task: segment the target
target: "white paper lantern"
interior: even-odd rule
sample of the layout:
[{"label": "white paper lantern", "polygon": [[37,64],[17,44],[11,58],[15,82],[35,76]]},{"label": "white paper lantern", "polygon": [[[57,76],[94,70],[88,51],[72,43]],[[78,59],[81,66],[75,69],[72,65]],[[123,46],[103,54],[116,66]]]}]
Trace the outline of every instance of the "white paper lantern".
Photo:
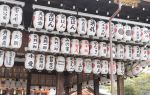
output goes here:
[{"label": "white paper lantern", "polygon": [[77,91],[77,85],[73,85],[73,88],[72,86],[71,91]]},{"label": "white paper lantern", "polygon": [[100,42],[99,45],[99,56],[104,57],[108,56],[107,55],[107,44],[104,42]]},{"label": "white paper lantern", "polygon": [[95,36],[96,32],[96,21],[94,19],[90,19],[89,21],[88,19],[88,23],[87,26],[88,24],[87,31],[87,35],[90,36]]},{"label": "white paper lantern", "polygon": [[142,61],[140,61],[140,63],[143,69],[144,67],[144,69],[149,65],[149,61],[148,60],[144,61],[146,60]]},{"label": "white paper lantern", "polygon": [[[113,75],[114,80],[117,81],[117,75],[115,75],[117,74]],[[110,79],[109,79],[110,81],[112,80]]]},{"label": "white paper lantern", "polygon": [[133,41],[138,42],[140,42],[142,38],[142,35],[141,28],[137,26],[136,26],[132,28],[132,37]]},{"label": "white paper lantern", "polygon": [[79,73],[83,71],[83,59],[81,58],[75,58],[75,72],[78,72]]},{"label": "white paper lantern", "polygon": [[81,40],[80,45],[80,54],[83,55],[89,55],[89,41],[87,40]]},{"label": "white paper lantern", "polygon": [[105,23],[104,21],[98,21],[97,24],[97,33],[96,31],[97,37],[102,37],[103,39],[106,35],[105,26],[106,28]]},{"label": "white paper lantern", "polygon": [[31,53],[27,53],[26,55],[25,53],[25,68],[28,69],[33,69],[35,65],[35,55]]},{"label": "white paper lantern", "polygon": [[38,50],[39,42],[39,36],[36,34],[31,34],[29,35],[29,39],[28,48],[31,50]]},{"label": "white paper lantern", "polygon": [[10,68],[14,66],[15,57],[16,53],[13,51],[6,51],[5,53],[4,66]]},{"label": "white paper lantern", "polygon": [[44,70],[45,66],[45,55],[41,54],[37,54],[36,57],[35,68],[38,70]]},{"label": "white paper lantern", "polygon": [[77,29],[77,18],[74,16],[69,16],[67,19],[67,31],[70,33],[75,33]]},{"label": "white paper lantern", "polygon": [[114,31],[115,33],[115,39],[120,40],[122,40],[124,35],[123,25],[121,24],[116,24],[115,27]]},{"label": "white paper lantern", "polygon": [[33,25],[35,29],[40,30],[43,28],[44,24],[44,12],[40,11],[35,11],[33,14]]},{"label": "white paper lantern", "polygon": [[[107,38],[109,38],[109,23],[110,22],[106,23],[105,27],[106,37]],[[111,23],[111,26],[112,38],[114,37],[114,23]]]},{"label": "white paper lantern", "polygon": [[58,56],[56,59],[56,71],[59,72],[63,72],[65,68],[65,58],[61,56]]},{"label": "white paper lantern", "polygon": [[125,45],[124,56],[125,59],[132,59],[132,46],[130,45]]},{"label": "white paper lantern", "polygon": [[23,80],[22,85],[22,86],[25,90],[27,86],[26,83],[27,85],[27,80]]},{"label": "white paper lantern", "polygon": [[14,48],[21,48],[22,42],[22,32],[20,31],[13,31],[11,41],[11,46]]},{"label": "white paper lantern", "polygon": [[60,14],[56,16],[56,27],[57,31],[62,32],[64,32],[66,29],[66,16],[64,14]]},{"label": "white paper lantern", "polygon": [[108,67],[109,69],[108,64],[109,64],[107,60],[102,60],[101,63],[101,74],[108,74],[109,70]]},{"label": "white paper lantern", "polygon": [[46,70],[51,71],[53,71],[55,68],[55,56],[51,55],[47,55],[49,56],[46,56],[46,67],[45,65],[46,69]]},{"label": "white paper lantern", "polygon": [[147,53],[148,51],[148,61],[150,61],[150,49],[149,47]]},{"label": "white paper lantern", "polygon": [[[116,56],[116,46],[113,42],[112,45],[112,55],[114,59]],[[110,57],[110,42],[107,47],[107,57]]]},{"label": "white paper lantern", "polygon": [[134,60],[139,60],[140,58],[141,51],[139,46],[133,46],[132,55],[134,56],[132,56]]},{"label": "white paper lantern", "polygon": [[50,40],[50,51],[53,52],[57,53],[60,52],[60,38],[58,37],[51,37]]},{"label": "white paper lantern", "polygon": [[137,62],[133,64],[132,67],[132,73],[134,76],[138,76],[142,71],[143,70],[141,64],[138,62]]},{"label": "white paper lantern", "polygon": [[144,27],[142,29],[141,27],[142,36],[142,40],[140,41],[145,42],[149,42],[150,38],[149,37],[150,34],[148,28]]},{"label": "white paper lantern", "polygon": [[123,36],[124,41],[131,41],[132,35],[131,29],[132,31],[131,26],[127,25],[125,25],[124,28],[124,38]]},{"label": "white paper lantern", "polygon": [[16,88],[19,88],[17,89],[21,88],[21,83],[19,79],[17,82],[16,80]]},{"label": "white paper lantern", "polygon": [[72,57],[67,57],[66,60],[66,70],[69,72],[73,72],[75,69],[75,59]]},{"label": "white paper lantern", "polygon": [[90,44],[90,55],[93,56],[98,56],[99,50],[99,43],[96,41],[91,41]]},{"label": "white paper lantern", "polygon": [[82,85],[82,89],[84,89],[88,86],[87,83],[88,82],[83,82]]},{"label": "white paper lantern", "polygon": [[118,44],[117,47],[117,58],[122,59],[124,59],[124,45],[120,44]]},{"label": "white paper lantern", "polygon": [[10,7],[7,5],[3,4],[1,5],[0,6],[0,23],[4,25],[8,24],[9,23],[10,15]]},{"label": "white paper lantern", "polygon": [[55,14],[53,13],[47,13],[45,16],[45,29],[49,31],[53,31],[55,28]]},{"label": "white paper lantern", "polygon": [[83,69],[84,73],[90,74],[92,71],[92,63],[91,59],[84,59],[84,64]]},{"label": "white paper lantern", "polygon": [[40,37],[39,50],[42,51],[48,51],[49,47],[49,36],[45,35],[41,35]]},{"label": "white paper lantern", "polygon": [[[7,89],[11,87],[11,83],[12,85],[14,81],[14,85],[13,86],[15,86],[15,81],[10,79],[6,79],[4,83],[5,83],[5,86],[3,86]],[[15,88],[16,87],[14,87],[14,88]]]},{"label": "white paper lantern", "polygon": [[105,80],[106,80],[106,77],[102,76],[99,83],[101,84],[99,85],[103,85]]},{"label": "white paper lantern", "polygon": [[0,32],[0,47],[9,47],[10,43],[10,38],[11,32],[10,31],[6,29],[2,29]]},{"label": "white paper lantern", "polygon": [[23,11],[21,7],[15,6],[11,9],[11,19],[10,20],[11,24],[14,24],[12,25],[17,26],[21,24],[22,22],[22,17]]},{"label": "white paper lantern", "polygon": [[116,71],[117,69],[117,75],[124,75],[125,70],[125,66],[124,62],[117,62],[116,66],[117,65]]},{"label": "white paper lantern", "polygon": [[79,54],[79,40],[77,39],[72,39],[71,42],[71,54]]},{"label": "white paper lantern", "polygon": [[101,84],[105,85],[111,82],[110,78],[109,80],[105,75],[105,77],[101,77]]},{"label": "white paper lantern", "polygon": [[[20,84],[19,85],[21,86],[18,86],[22,89],[24,89],[23,84],[23,79],[19,79]],[[24,92],[25,91],[21,92],[24,93]]]},{"label": "white paper lantern", "polygon": [[51,87],[48,95],[56,95],[56,88],[54,86],[53,88]]},{"label": "white paper lantern", "polygon": [[0,68],[3,64],[4,58],[4,51],[2,50],[0,50]]},{"label": "white paper lantern", "polygon": [[93,88],[94,88],[94,81],[93,80],[89,80],[88,83],[88,87]]},{"label": "white paper lantern", "polygon": [[68,38],[62,38],[61,41],[61,52],[64,53],[70,53],[71,46],[70,39]]},{"label": "white paper lantern", "polygon": [[141,60],[145,60],[145,62],[148,58],[148,49],[145,47],[141,47],[141,51],[140,58]]},{"label": "white paper lantern", "polygon": [[[117,62],[113,61],[112,66],[112,73],[115,74],[116,74],[116,63]],[[109,74],[111,74],[111,63],[109,61]]]},{"label": "white paper lantern", "polygon": [[101,70],[101,64],[100,60],[95,59],[95,60],[92,61],[92,65],[93,71],[92,69],[93,74],[98,74],[96,75],[100,74]]},{"label": "white paper lantern", "polygon": [[85,35],[87,32],[87,20],[84,18],[79,18],[78,21],[78,25],[77,30],[78,34]]},{"label": "white paper lantern", "polygon": [[132,68],[133,62],[129,62],[131,63],[128,63],[126,67],[127,75],[127,76],[132,77],[133,77]]},{"label": "white paper lantern", "polygon": [[[16,89],[17,89],[16,85],[16,81],[13,79],[10,81],[12,82],[8,82],[8,84],[10,87],[10,88],[14,89],[13,94],[16,94]],[[9,81],[11,80],[7,80]]]}]

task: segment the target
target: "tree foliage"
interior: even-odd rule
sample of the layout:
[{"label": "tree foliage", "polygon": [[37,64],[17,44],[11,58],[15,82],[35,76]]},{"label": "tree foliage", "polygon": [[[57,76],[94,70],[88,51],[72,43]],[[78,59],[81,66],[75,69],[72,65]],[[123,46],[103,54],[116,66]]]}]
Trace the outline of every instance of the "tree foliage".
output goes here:
[{"label": "tree foliage", "polygon": [[128,78],[125,82],[125,95],[150,95],[150,74],[141,74],[139,77],[133,78],[132,79]]}]

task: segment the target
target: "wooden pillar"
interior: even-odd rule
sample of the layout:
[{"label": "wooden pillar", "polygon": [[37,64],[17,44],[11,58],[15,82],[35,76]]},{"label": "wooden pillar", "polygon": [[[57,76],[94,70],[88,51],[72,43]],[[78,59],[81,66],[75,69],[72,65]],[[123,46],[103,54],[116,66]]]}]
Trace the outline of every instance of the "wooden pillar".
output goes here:
[{"label": "wooden pillar", "polygon": [[57,73],[57,77],[56,90],[56,95],[63,95],[64,93],[64,74],[62,73]]},{"label": "wooden pillar", "polygon": [[78,74],[77,75],[77,95],[82,95],[82,75]]},{"label": "wooden pillar", "polygon": [[65,78],[64,83],[65,91],[65,95],[69,95],[70,82],[70,76],[71,78],[70,73],[66,72],[64,72],[64,76]]},{"label": "wooden pillar", "polygon": [[97,75],[93,75],[94,83],[94,95],[99,95],[99,77]]},{"label": "wooden pillar", "polygon": [[27,77],[27,86],[26,91],[27,95],[30,95],[30,91],[31,81],[31,72],[28,72]]},{"label": "wooden pillar", "polygon": [[124,86],[124,77],[122,76],[117,76],[117,89],[118,95],[125,95]]}]

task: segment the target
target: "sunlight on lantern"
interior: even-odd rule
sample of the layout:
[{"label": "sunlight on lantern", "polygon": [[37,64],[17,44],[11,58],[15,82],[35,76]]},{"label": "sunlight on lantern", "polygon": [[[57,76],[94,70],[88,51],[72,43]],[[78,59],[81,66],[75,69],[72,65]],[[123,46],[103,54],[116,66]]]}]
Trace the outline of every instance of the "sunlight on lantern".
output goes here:
[{"label": "sunlight on lantern", "polygon": [[[120,0],[123,5],[128,6],[132,6],[137,7],[138,5],[141,1],[142,0]],[[114,0],[114,3],[118,3],[118,0]]]}]

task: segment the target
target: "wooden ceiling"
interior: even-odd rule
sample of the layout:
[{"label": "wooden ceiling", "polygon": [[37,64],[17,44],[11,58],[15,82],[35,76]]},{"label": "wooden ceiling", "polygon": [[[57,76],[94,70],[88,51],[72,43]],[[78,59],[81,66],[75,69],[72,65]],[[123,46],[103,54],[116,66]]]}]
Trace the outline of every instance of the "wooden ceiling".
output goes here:
[{"label": "wooden ceiling", "polygon": [[[30,5],[35,4],[47,6],[53,7],[66,9],[71,10],[85,12],[85,7],[86,9],[87,7],[87,11],[86,12],[89,13],[101,15],[106,16],[110,16],[114,13],[117,8],[117,5],[113,3],[113,0],[36,0],[38,1],[34,0],[19,0],[21,1],[25,1],[27,6],[29,4]],[[120,12],[120,16],[116,18],[128,19],[127,18],[127,16],[130,16],[129,20],[138,21],[148,23],[150,23],[150,2],[142,1],[141,2],[137,8],[135,8],[124,6],[122,7],[122,11]],[[96,9],[99,12],[97,13],[96,14]],[[48,4],[48,1],[50,1],[50,4]],[[75,9],[73,9],[73,6],[75,6]],[[107,12],[109,12],[109,15],[107,15]],[[139,20],[137,20],[137,17],[139,17]],[[149,19],[149,21],[146,21],[146,19]],[[59,6],[62,4],[63,4],[63,6]],[[31,11],[33,10],[29,10],[27,11]],[[29,9],[29,7],[26,8]],[[143,9],[144,7],[144,11]]]}]

